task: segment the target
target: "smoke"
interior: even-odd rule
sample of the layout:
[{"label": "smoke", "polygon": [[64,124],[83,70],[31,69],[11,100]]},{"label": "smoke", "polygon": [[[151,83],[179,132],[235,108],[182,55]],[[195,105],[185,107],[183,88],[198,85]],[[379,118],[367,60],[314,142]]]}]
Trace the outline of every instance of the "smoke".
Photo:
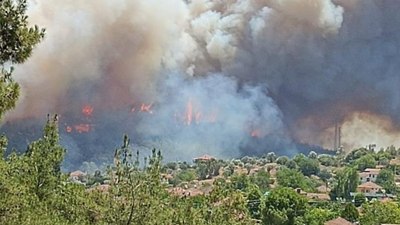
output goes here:
[{"label": "smoke", "polygon": [[[94,124],[90,133],[63,133],[64,140],[72,149],[69,156],[71,161],[95,158],[118,145],[122,133],[131,134],[134,142],[148,147],[157,146],[166,149],[170,158],[185,159],[203,153],[226,157],[261,153],[271,150],[292,153],[299,150],[299,144],[306,143],[331,148],[332,131],[336,122],[343,126],[343,140],[348,148],[369,143],[352,132],[360,127],[374,127],[380,131],[373,133],[377,143],[389,146],[399,131],[400,117],[400,100],[397,90],[400,83],[400,32],[398,28],[400,4],[397,0],[378,1],[364,0],[196,0],[189,1],[179,0],[162,1],[158,0],[100,0],[95,3],[67,0],[55,3],[48,0],[37,1],[31,0],[29,9],[30,21],[47,28],[47,36],[26,64],[17,67],[15,76],[22,86],[22,97],[16,109],[9,113],[5,121],[11,124],[26,119],[41,118],[48,113],[59,113],[66,126],[74,122]],[[81,108],[86,105],[93,106],[93,117],[81,116]],[[149,110],[138,110],[143,102]]]}]

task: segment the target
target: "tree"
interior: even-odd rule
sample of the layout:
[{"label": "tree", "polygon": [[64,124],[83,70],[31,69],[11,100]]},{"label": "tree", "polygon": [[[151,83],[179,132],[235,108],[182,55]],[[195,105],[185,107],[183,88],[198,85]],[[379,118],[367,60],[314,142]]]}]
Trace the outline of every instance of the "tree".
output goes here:
[{"label": "tree", "polygon": [[31,54],[34,47],[41,41],[44,36],[45,31],[37,26],[29,27],[28,24],[28,17],[26,14],[27,4],[26,0],[4,0],[0,2],[0,120],[4,113],[13,108],[19,95],[19,86],[11,77],[13,71],[12,67],[6,69],[5,64],[11,64],[23,63]]},{"label": "tree", "polygon": [[304,220],[305,224],[310,225],[325,225],[323,224],[327,221],[335,218],[335,213],[329,210],[325,209],[317,208],[312,208],[314,209],[307,210],[304,216]]},{"label": "tree", "polygon": [[351,163],[363,156],[366,155],[373,153],[369,150],[365,148],[358,148],[360,149],[356,149],[352,151],[345,157],[345,161],[349,163]]},{"label": "tree", "polygon": [[286,165],[289,160],[290,159],[286,156],[280,156],[282,157],[278,157],[276,161],[277,164],[282,165]]},{"label": "tree", "polygon": [[359,215],[359,213],[357,209],[353,204],[349,203],[347,203],[344,209],[341,213],[341,217],[349,221],[354,223],[354,222],[358,221]]},{"label": "tree", "polygon": [[236,174],[232,176],[231,179],[230,179],[234,189],[243,191],[248,188],[248,187],[250,184],[249,176],[248,176],[244,174],[240,174],[238,175]]},{"label": "tree", "polygon": [[277,188],[270,192],[266,197],[264,202],[264,206],[262,210],[262,218],[263,224],[268,225],[294,225],[297,217],[303,216],[307,205],[307,201],[306,198],[298,194],[293,190],[289,188]]},{"label": "tree", "polygon": [[259,187],[259,188],[262,193],[264,193],[268,190],[271,183],[270,177],[269,173],[264,170],[261,170],[250,176],[250,181]]},{"label": "tree", "polygon": [[318,161],[319,161],[321,165],[328,166],[333,166],[338,164],[337,159],[333,156],[325,154],[322,154],[318,156]]},{"label": "tree", "polygon": [[60,172],[60,167],[65,151],[59,144],[57,117],[53,119],[49,118],[43,132],[43,137],[29,145],[28,150],[24,153],[19,155],[12,153],[6,158],[1,158],[0,163],[0,174],[6,174],[6,176],[0,176],[0,221],[4,224],[89,224],[90,201],[86,200],[86,193],[83,185],[78,185],[67,182],[67,177]]},{"label": "tree", "polygon": [[286,164],[286,166],[290,169],[297,169],[297,167],[298,167],[296,162],[293,160],[289,160]]},{"label": "tree", "polygon": [[376,183],[380,185],[384,188],[386,192],[392,194],[396,194],[396,188],[395,179],[393,171],[392,171],[388,169],[382,169],[379,173],[376,180]]},{"label": "tree", "polygon": [[275,162],[277,158],[276,154],[273,152],[269,152],[266,156],[268,162],[271,163]]},{"label": "tree", "polygon": [[355,165],[357,166],[359,171],[362,171],[366,169],[367,168],[375,168],[375,167],[377,163],[373,155],[372,154],[368,154],[361,157],[355,161]]},{"label": "tree", "polygon": [[310,151],[308,155],[308,158],[313,159],[317,159],[318,158],[318,154],[314,151]]},{"label": "tree", "polygon": [[366,202],[366,196],[362,193],[357,193],[354,197],[354,204],[357,208],[358,207],[360,206]]},{"label": "tree", "polygon": [[300,170],[304,175],[308,176],[313,175],[317,175],[320,169],[319,168],[319,163],[317,159],[312,159],[308,158],[302,154],[298,154],[300,155],[296,155],[294,159],[293,159],[297,164]]},{"label": "tree", "polygon": [[361,217],[360,218],[360,224],[365,225],[370,225],[391,224],[399,224],[400,222],[400,209],[396,203],[388,202],[384,203],[377,201],[376,201],[369,204],[365,204],[363,207],[363,212]]},{"label": "tree", "polygon": [[350,192],[355,192],[358,185],[358,173],[356,169],[351,167],[346,167],[345,169],[341,170],[340,170],[336,173],[335,182],[333,189],[332,189],[330,194],[332,199],[340,198],[344,198],[349,200],[351,199]]},{"label": "tree", "polygon": [[313,184],[309,178],[304,176],[302,173],[296,170],[287,168],[285,167],[281,167],[283,168],[280,168],[276,175],[278,184],[283,187],[300,188],[306,191],[311,191],[315,188]]},{"label": "tree", "polygon": [[250,213],[251,217],[258,220],[261,219],[261,198],[262,194],[260,190],[257,186],[253,184],[254,185],[249,185],[246,191],[247,195],[247,206]]},{"label": "tree", "polygon": [[325,169],[321,170],[318,174],[318,178],[319,176],[321,180],[325,183],[327,183],[327,182],[332,176],[332,174],[328,171]]}]

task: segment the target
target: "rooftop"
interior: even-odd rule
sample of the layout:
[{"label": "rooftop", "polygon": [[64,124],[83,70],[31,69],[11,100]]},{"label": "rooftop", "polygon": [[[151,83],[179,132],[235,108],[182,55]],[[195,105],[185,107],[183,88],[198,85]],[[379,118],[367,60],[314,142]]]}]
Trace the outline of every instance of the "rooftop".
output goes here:
[{"label": "rooftop", "polygon": [[358,186],[357,188],[371,188],[382,189],[382,187],[373,182],[368,182],[364,183]]},{"label": "rooftop", "polygon": [[343,218],[339,217],[338,218],[325,222],[324,225],[352,225],[354,224],[350,222]]},{"label": "rooftop", "polygon": [[197,160],[204,161],[215,160],[215,158],[211,156],[206,154],[206,155],[201,156],[193,159],[195,160],[193,161],[199,161]]}]

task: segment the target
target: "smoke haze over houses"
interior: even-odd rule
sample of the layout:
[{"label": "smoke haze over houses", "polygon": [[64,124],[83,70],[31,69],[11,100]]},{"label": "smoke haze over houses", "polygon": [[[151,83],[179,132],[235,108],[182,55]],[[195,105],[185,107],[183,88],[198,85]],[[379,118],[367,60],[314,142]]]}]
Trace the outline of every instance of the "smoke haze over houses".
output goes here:
[{"label": "smoke haze over houses", "polygon": [[[400,83],[400,2],[396,0],[375,1],[371,0],[187,0],[158,0],[70,1],[31,0],[29,9],[30,21],[47,29],[47,37],[35,50],[28,62],[17,67],[15,77],[22,87],[22,95],[16,109],[8,113],[3,126],[3,130],[24,130],[27,125],[24,121],[34,119],[42,120],[47,113],[59,113],[60,117],[63,141],[68,149],[70,161],[90,160],[103,155],[112,155],[112,151],[121,141],[122,133],[128,133],[136,145],[162,148],[167,159],[189,159],[205,152],[220,157],[235,157],[245,154],[259,154],[269,151],[286,153],[298,151],[302,143],[332,148],[335,122],[342,126],[344,146],[348,148],[362,146],[374,142],[383,147],[400,142],[400,97],[398,90]],[[92,109],[90,115],[81,111],[85,108]]]}]

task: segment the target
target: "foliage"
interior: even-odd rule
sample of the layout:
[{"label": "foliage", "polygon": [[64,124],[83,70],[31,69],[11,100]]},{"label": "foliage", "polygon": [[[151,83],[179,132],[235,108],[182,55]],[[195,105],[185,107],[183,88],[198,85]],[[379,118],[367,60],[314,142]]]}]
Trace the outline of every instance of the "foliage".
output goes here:
[{"label": "foliage", "polygon": [[315,186],[309,178],[304,176],[302,173],[297,170],[291,169],[285,167],[281,167],[277,173],[277,180],[279,185],[283,187],[300,188],[303,190],[308,191],[313,191],[315,188]]},{"label": "foliage", "polygon": [[248,176],[245,174],[234,174],[230,179],[231,182],[233,187],[235,190],[239,190],[243,191],[248,188],[249,184],[250,186],[250,181],[249,176]]},{"label": "foliage", "polygon": [[341,217],[351,222],[355,222],[357,221],[359,217],[359,213],[357,209],[353,204],[349,203],[347,203],[344,209],[341,213]]},{"label": "foliage", "polygon": [[195,170],[193,169],[185,169],[187,170],[182,170],[178,172],[177,173],[170,181],[170,184],[172,184],[175,186],[183,182],[188,182],[192,181],[196,179],[196,175],[197,175]]},{"label": "foliage", "polygon": [[61,173],[60,168],[65,150],[59,144],[59,140],[57,126],[57,117],[48,121],[44,129],[43,137],[29,145],[28,149],[24,154],[20,155],[13,153],[7,158],[2,158],[0,162],[0,174],[5,174],[0,177],[0,221],[4,224],[87,224],[90,218],[80,215],[88,215],[90,202],[85,200],[84,186],[79,186],[67,182],[66,176]]},{"label": "foliage", "polygon": [[349,167],[344,168],[344,169],[337,171],[335,179],[336,179],[336,183],[335,183],[333,188],[331,191],[330,195],[332,199],[342,198],[347,199],[351,199],[350,192],[355,192],[358,185],[358,179],[359,181],[358,172],[355,168]]},{"label": "foliage", "polygon": [[360,224],[363,225],[370,225],[391,224],[399,224],[400,222],[400,209],[397,203],[389,202],[384,203],[377,201],[367,204],[363,205],[362,215],[360,218]]},{"label": "foliage", "polygon": [[200,161],[196,162],[196,166],[197,176],[199,180],[203,180],[212,178],[213,176],[217,176],[219,175],[219,171],[222,165],[220,164],[222,163],[213,159],[212,160],[204,161]]},{"label": "foliage", "polygon": [[289,160],[290,159],[286,156],[281,156],[277,158],[276,163],[280,165],[286,165]]},{"label": "foliage", "polygon": [[14,68],[5,68],[5,64],[11,65],[17,63],[22,63],[30,56],[35,45],[39,43],[44,36],[44,30],[39,28],[38,26],[28,27],[28,18],[26,15],[27,4],[26,0],[2,0],[0,3],[0,120],[5,112],[13,108],[19,95],[19,86],[11,77]]},{"label": "foliage", "polygon": [[318,161],[319,161],[321,165],[328,166],[336,166],[338,164],[337,159],[333,156],[325,154],[323,154],[318,156]]},{"label": "foliage", "polygon": [[367,154],[360,157],[360,158],[355,161],[355,165],[356,165],[359,171],[362,171],[366,169],[367,168],[376,168],[374,167],[378,164],[377,163],[373,155],[371,154]]},{"label": "foliage", "polygon": [[325,225],[323,224],[327,221],[335,218],[335,213],[329,210],[325,209],[317,208],[312,208],[314,209],[307,210],[304,216],[304,220],[305,224],[310,225]]},{"label": "foliage", "polygon": [[332,174],[328,171],[325,169],[321,170],[318,174],[318,178],[319,176],[321,180],[326,183],[332,176]]},{"label": "foliage", "polygon": [[269,190],[269,187],[272,181],[271,181],[269,173],[264,170],[261,170],[257,172],[250,176],[250,180],[253,184],[257,185],[261,192],[264,193],[268,190]]},{"label": "foliage", "polygon": [[360,149],[356,149],[350,152],[345,158],[345,162],[350,163],[351,163],[365,155],[373,153],[371,151],[365,148],[358,148]]},{"label": "foliage", "polygon": [[297,154],[293,160],[298,164],[299,169],[305,176],[316,175],[319,173],[319,164],[318,160],[306,157],[305,155],[301,154],[298,155]]},{"label": "foliage", "polygon": [[278,188],[271,191],[266,197],[264,202],[264,206],[262,210],[262,218],[263,224],[268,225],[291,225],[295,224],[296,218],[300,217],[304,215],[307,204],[307,200],[302,196],[298,194],[293,190],[289,188]]},{"label": "foliage", "polygon": [[376,183],[380,185],[385,189],[386,193],[395,194],[396,194],[396,189],[395,179],[393,171],[392,171],[388,169],[382,169],[379,173],[376,180]]},{"label": "foliage", "polygon": [[261,205],[260,201],[261,201],[262,194],[259,188],[255,185],[249,185],[249,186],[246,191],[247,195],[247,206],[250,213],[251,217],[258,220],[261,219]]},{"label": "foliage", "polygon": [[276,161],[277,157],[275,153],[273,152],[269,152],[266,156],[267,161],[270,163],[272,163]]},{"label": "foliage", "polygon": [[362,193],[357,193],[354,197],[354,203],[356,207],[358,207],[365,203],[366,201],[366,196]]}]

